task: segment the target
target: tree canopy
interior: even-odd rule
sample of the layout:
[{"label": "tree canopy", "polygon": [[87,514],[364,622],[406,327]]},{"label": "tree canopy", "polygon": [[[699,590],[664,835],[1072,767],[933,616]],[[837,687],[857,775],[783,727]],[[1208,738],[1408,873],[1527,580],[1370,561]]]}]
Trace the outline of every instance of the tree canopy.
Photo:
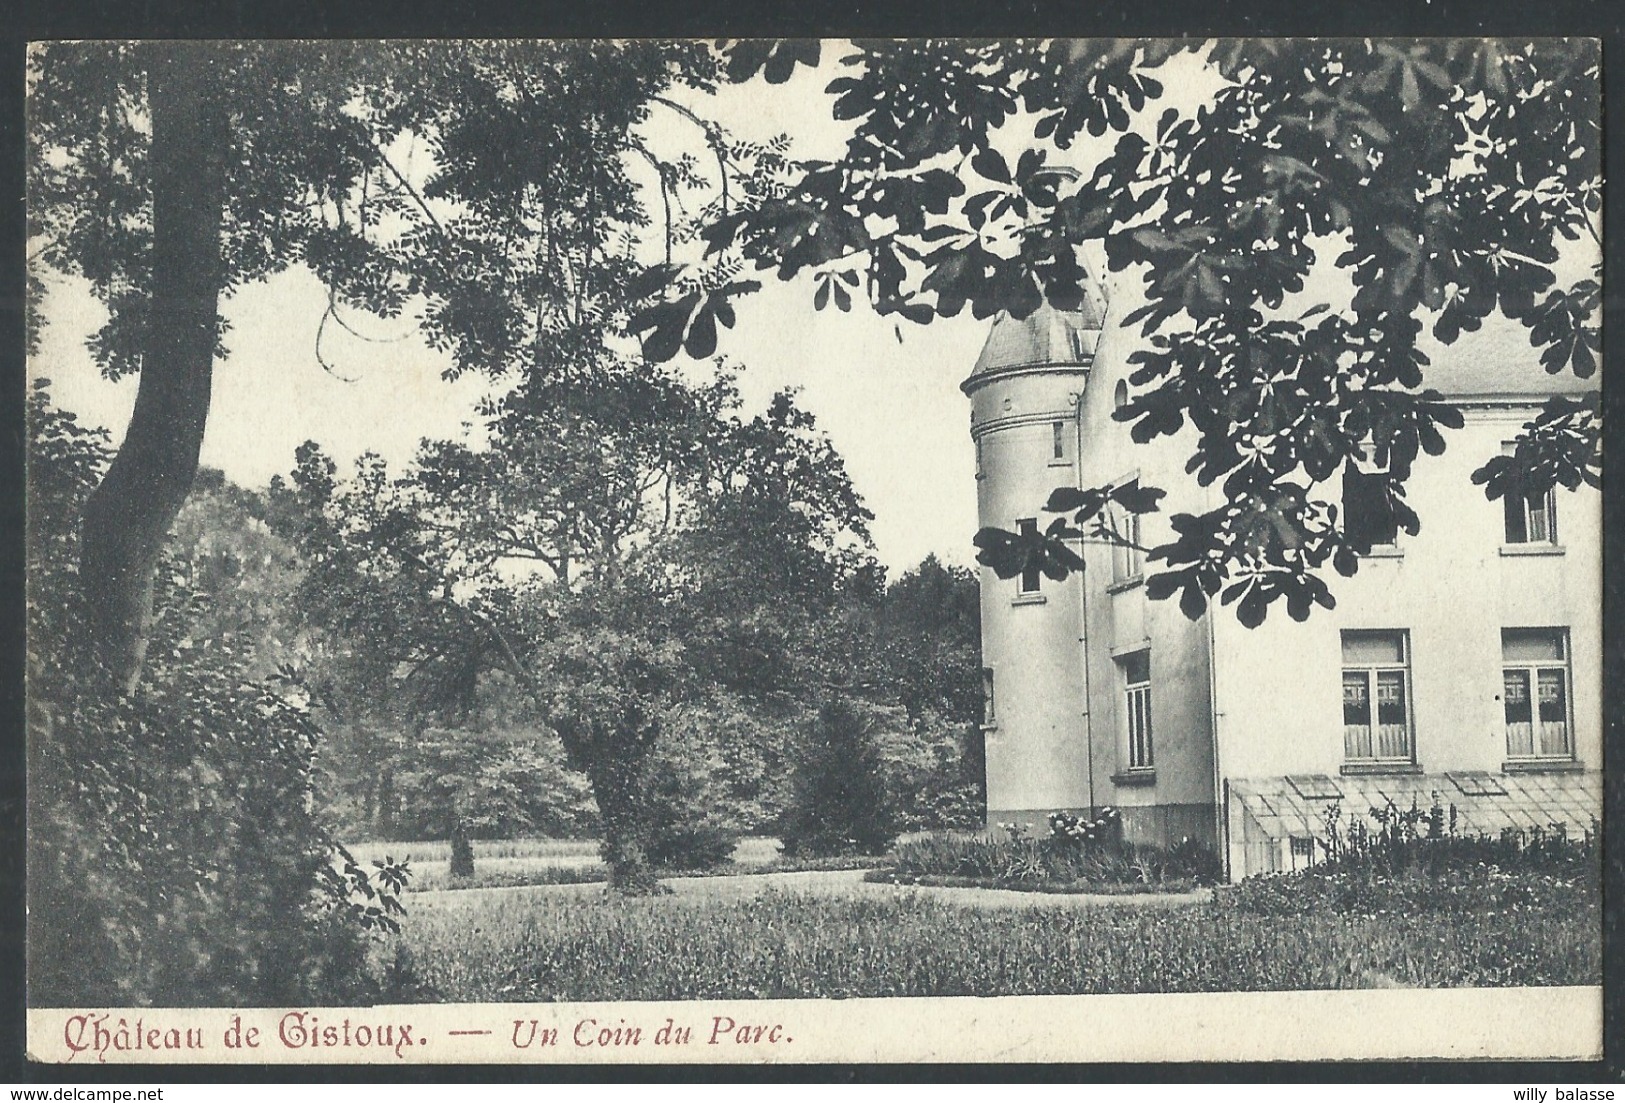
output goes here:
[{"label": "tree canopy", "polygon": [[[1206,514],[1178,516],[1148,588],[1198,616],[1218,596],[1255,624],[1278,598],[1295,617],[1332,601],[1321,571],[1354,572],[1361,543],[1315,488],[1353,458],[1386,468],[1385,499],[1401,529],[1418,528],[1404,489],[1416,457],[1441,450],[1458,414],[1422,381],[1424,330],[1445,345],[1497,313],[1524,327],[1546,370],[1593,376],[1599,348],[1600,269],[1557,282],[1562,243],[1595,233],[1601,195],[1598,48],[1590,40],[1235,40],[862,41],[844,50],[828,89],[833,117],[854,129],[839,160],[794,163],[784,143],[741,143],[668,93],[758,78],[780,83],[826,60],[820,42],[46,43],[31,52],[29,214],[36,263],[87,279],[110,313],[92,348],[108,375],[141,371],[140,399],[123,447],[87,508],[83,584],[95,597],[98,642],[125,686],[139,673],[158,546],[192,480],[221,333],[220,298],[294,263],[318,273],[332,294],[323,327],[355,308],[386,316],[409,312],[455,371],[520,372],[560,379],[627,331],[651,360],[711,356],[757,271],[811,275],[813,307],[850,309],[856,297],[899,321],[1077,306],[1085,290],[1087,248],[1139,282],[1144,301],[1122,320],[1143,333],[1123,418],[1138,441],[1190,432],[1192,475],[1223,487],[1224,503]],[[1552,399],[1517,443],[1476,475],[1491,497],[1599,482],[1600,404],[1596,395]],[[1079,566],[1068,539],[1099,521],[1111,487],[1052,498],[1054,523],[1033,534],[982,532],[980,558],[1003,576],[1034,565],[1062,574]],[[657,110],[692,125],[699,157],[651,151],[637,127]],[[1193,56],[1216,78],[1212,96],[1174,106],[1167,73]],[[1349,291],[1301,309],[1307,277],[1328,265],[1348,276]],[[633,244],[646,228],[665,258],[649,267]],[[653,194],[629,174],[639,160],[656,170]],[[691,215],[677,199],[697,189],[708,197]],[[673,247],[698,234],[703,259]],[[1133,504],[1156,508],[1149,486]]]},{"label": "tree canopy", "polygon": [[[1085,247],[1102,248],[1110,268],[1139,278],[1145,301],[1121,320],[1141,328],[1128,402],[1116,415],[1140,442],[1191,431],[1190,471],[1201,484],[1221,484],[1224,503],[1206,514],[1172,516],[1175,540],[1153,550],[1148,591],[1199,617],[1216,596],[1252,625],[1280,598],[1295,619],[1334,602],[1320,572],[1355,573],[1363,543],[1316,488],[1350,461],[1372,461],[1387,472],[1382,496],[1400,528],[1415,533],[1421,521],[1405,502],[1405,485],[1418,455],[1439,453],[1461,414],[1423,382],[1423,331],[1447,345],[1497,312],[1523,327],[1545,370],[1593,377],[1599,352],[1600,248],[1590,272],[1563,284],[1555,276],[1563,242],[1597,237],[1600,194],[1600,52],[1590,40],[1074,40],[861,42],[839,59],[841,74],[827,84],[834,116],[855,126],[840,160],[807,164],[785,192],[714,219],[704,232],[710,264],[749,262],[784,279],[811,273],[816,309],[863,296],[877,312],[918,323],[959,314],[1027,316],[1043,302],[1076,309],[1086,289]],[[1492,460],[1474,476],[1491,497],[1600,484],[1600,395],[1553,398],[1522,434],[1513,455]],[[1138,512],[1156,509],[1158,489],[1105,487],[1059,489],[1046,505],[1056,520],[1032,535],[984,529],[979,559],[1005,578],[1034,565],[1062,577],[1082,563],[1067,541],[1099,525],[1108,499]],[[633,320],[652,359],[676,354],[674,333],[732,305],[733,289],[720,285],[706,300],[670,293]],[[818,44],[732,46],[728,74],[781,81],[824,60]],[[1193,52],[1217,75],[1217,90],[1204,102],[1157,110],[1167,65]],[[1295,303],[1313,270],[1341,268],[1350,290],[1327,302]],[[1074,182],[1054,170],[1081,139],[1116,139]]]},{"label": "tree canopy", "polygon": [[[323,325],[346,326],[348,309],[390,317],[409,311],[431,344],[449,354],[452,372],[558,374],[600,359],[640,268],[632,244],[649,219],[648,198],[629,176],[629,165],[645,159],[658,170],[660,198],[680,188],[700,186],[693,165],[651,152],[636,129],[654,109],[678,113],[720,162],[720,209],[762,185],[777,155],[767,149],[732,151],[723,134],[663,94],[679,84],[708,88],[718,64],[708,46],[677,42],[504,42],[48,43],[31,51],[28,176],[32,304],[37,308],[46,270],[83,277],[110,312],[91,349],[108,376],[140,372],[138,400],[123,446],[86,508],[83,579],[97,626],[93,636],[117,683],[128,688],[139,675],[152,608],[152,577],[162,541],[190,487],[208,414],[213,362],[226,343],[219,303],[236,289],[295,264],[310,268],[331,294]],[[703,341],[690,339],[689,352],[709,355]]]}]

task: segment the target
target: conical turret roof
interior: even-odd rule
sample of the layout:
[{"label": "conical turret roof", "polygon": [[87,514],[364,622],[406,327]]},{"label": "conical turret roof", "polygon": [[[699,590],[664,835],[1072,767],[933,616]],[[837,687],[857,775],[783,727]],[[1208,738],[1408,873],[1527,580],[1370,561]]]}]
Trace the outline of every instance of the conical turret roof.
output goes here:
[{"label": "conical turret roof", "polygon": [[1060,310],[1046,301],[1025,318],[1016,318],[1002,311],[996,316],[987,340],[965,386],[970,388],[982,377],[1007,369],[1031,366],[1089,364],[1104,323],[1104,301],[1098,287],[1086,285],[1083,306],[1075,311]]}]

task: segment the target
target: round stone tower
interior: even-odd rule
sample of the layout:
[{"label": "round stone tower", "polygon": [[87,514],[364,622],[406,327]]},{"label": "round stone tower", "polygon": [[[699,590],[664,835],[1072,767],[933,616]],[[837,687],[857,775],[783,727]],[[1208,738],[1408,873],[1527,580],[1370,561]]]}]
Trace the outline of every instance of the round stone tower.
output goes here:
[{"label": "round stone tower", "polygon": [[[1004,581],[984,567],[980,581],[988,821],[1041,823],[1050,811],[1086,812],[1094,805],[1089,754],[1082,575],[1076,573],[1060,584],[1033,572]],[[1097,287],[1091,287],[1081,310],[1068,312],[1045,305],[1023,320],[999,314],[973,371],[961,386],[972,402],[971,433],[976,448],[979,524],[1013,530],[1050,523],[1040,509],[1054,487],[1078,484],[1080,440],[1078,410],[1104,320],[1104,303]]]}]

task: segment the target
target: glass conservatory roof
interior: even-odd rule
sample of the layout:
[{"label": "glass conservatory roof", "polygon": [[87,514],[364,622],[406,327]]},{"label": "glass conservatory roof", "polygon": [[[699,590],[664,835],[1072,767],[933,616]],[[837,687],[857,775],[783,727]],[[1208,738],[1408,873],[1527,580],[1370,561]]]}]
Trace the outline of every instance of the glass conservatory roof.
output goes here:
[{"label": "glass conservatory roof", "polygon": [[1230,780],[1230,791],[1267,838],[1327,838],[1328,810],[1337,805],[1343,828],[1357,819],[1376,829],[1369,812],[1393,806],[1402,813],[1416,807],[1425,814],[1436,803],[1447,815],[1455,808],[1457,833],[1468,835],[1498,835],[1504,830],[1550,830],[1558,823],[1573,837],[1590,830],[1602,811],[1602,776],[1598,771],[1494,774],[1476,770],[1431,774],[1336,778],[1320,775]]}]

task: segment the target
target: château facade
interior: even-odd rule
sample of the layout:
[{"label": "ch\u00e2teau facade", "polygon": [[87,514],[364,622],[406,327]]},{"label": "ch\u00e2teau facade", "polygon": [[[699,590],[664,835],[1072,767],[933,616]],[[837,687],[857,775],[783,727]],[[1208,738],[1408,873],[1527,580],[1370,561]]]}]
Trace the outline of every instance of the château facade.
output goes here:
[{"label": "ch\u00e2teau facade", "polygon": [[[1229,606],[1189,621],[1175,602],[1147,599],[1143,555],[1126,548],[1085,542],[1085,567],[1059,583],[1034,571],[1005,581],[984,567],[981,580],[988,821],[1042,823],[1049,812],[1119,808],[1128,839],[1170,845],[1190,837],[1214,848],[1232,879],[1314,861],[1334,803],[1346,822],[1384,805],[1453,808],[1460,831],[1495,834],[1508,827],[1584,831],[1601,812],[1601,496],[1595,489],[1557,490],[1539,500],[1489,501],[1470,474],[1505,447],[1552,393],[1587,390],[1594,383],[1545,373],[1521,328],[1488,326],[1447,349],[1431,348],[1427,384],[1449,395],[1467,419],[1442,456],[1418,458],[1406,490],[1423,528],[1374,549],[1353,578],[1329,577],[1337,604],[1298,623],[1276,607],[1258,629],[1242,627]],[[980,523],[1014,530],[1047,522],[1040,509],[1053,488],[1139,479],[1169,491],[1158,513],[1118,519],[1149,549],[1172,538],[1168,516],[1216,507],[1220,489],[1200,487],[1184,470],[1191,443],[1184,435],[1136,445],[1111,414],[1129,395],[1129,363],[1139,330],[1114,324],[1097,293],[1076,313],[1045,306],[1024,320],[999,316],[963,389],[970,399]],[[1357,506],[1358,471],[1341,486],[1345,510]]]}]

